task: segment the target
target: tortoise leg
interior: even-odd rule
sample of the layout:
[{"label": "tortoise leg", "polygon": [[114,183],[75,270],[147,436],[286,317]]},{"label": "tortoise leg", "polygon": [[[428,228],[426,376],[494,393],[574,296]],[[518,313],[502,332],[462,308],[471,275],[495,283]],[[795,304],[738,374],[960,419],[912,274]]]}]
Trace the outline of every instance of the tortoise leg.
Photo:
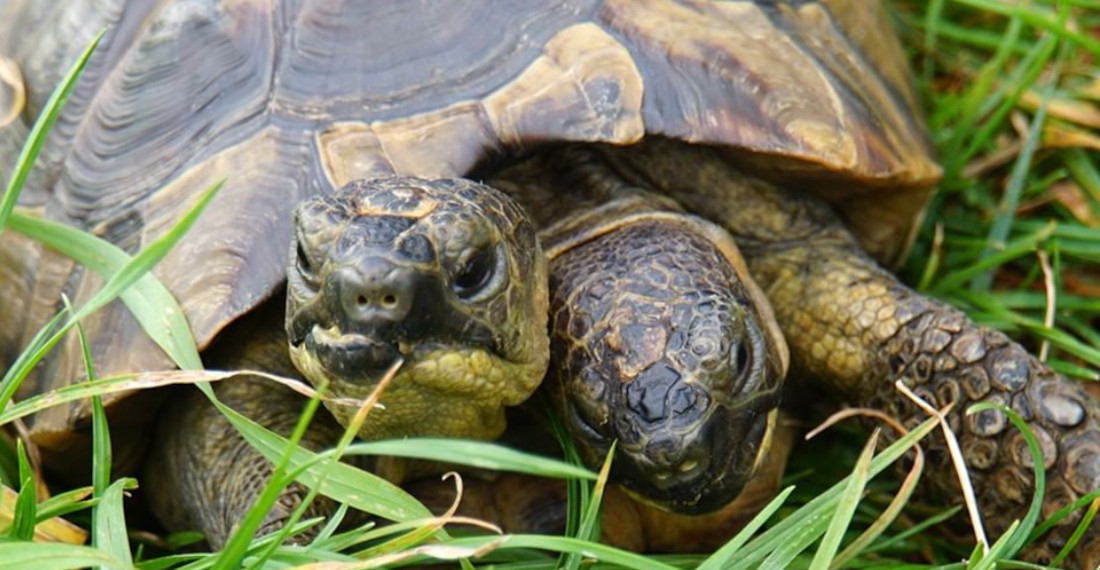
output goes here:
[{"label": "tortoise leg", "polygon": [[[912,427],[928,417],[893,386],[898,379],[935,408],[954,404],[947,421],[957,435],[987,524],[998,534],[1024,514],[1033,492],[1033,459],[1022,434],[1011,425],[1004,413],[992,410],[966,416],[968,406],[982,401],[1009,406],[1025,420],[1040,442],[1047,479],[1043,517],[1100,486],[1100,406],[1075,382],[1065,379],[1000,332],[977,325],[959,310],[910,290],[864,255],[855,244],[806,244],[799,246],[762,247],[750,265],[769,291],[778,320],[792,348],[792,365],[838,386],[850,401],[883,409]],[[950,464],[945,441],[938,435],[925,443],[932,469],[925,477],[939,496],[957,496],[957,478]],[[1081,510],[1067,523],[1057,528],[1029,555],[1045,562],[1054,557],[1074,527]],[[1082,567],[1094,568],[1100,560],[1100,536],[1093,530],[1087,543],[1076,548]]]},{"label": "tortoise leg", "polygon": [[[745,175],[713,151],[660,142],[626,152],[609,150],[607,156],[626,177],[670,193],[686,206],[726,226],[737,238],[754,277],[766,291],[791,350],[792,370],[808,373],[832,385],[852,403],[879,407],[913,425],[927,416],[894,389],[898,379],[937,409],[954,402],[948,421],[959,439],[986,523],[999,533],[1024,514],[1033,491],[1032,458],[1022,437],[998,410],[967,416],[965,410],[974,402],[994,402],[1010,406],[1026,420],[1040,442],[1048,480],[1043,516],[1100,487],[1100,407],[1078,384],[1060,376],[1000,332],[976,324],[960,311],[911,290],[868,257],[832,209],[804,192],[787,191]],[[936,489],[957,488],[956,474],[947,466],[946,443],[938,435],[925,442],[930,461],[940,460],[942,468],[931,469],[924,477]],[[1057,553],[1075,526],[1081,511],[1044,537],[1027,556],[1047,562]],[[1092,530],[1074,551],[1079,567],[1095,568],[1100,560],[1100,532]]]},{"label": "tortoise leg", "polygon": [[[212,548],[221,549],[271,478],[274,466],[247,443],[217,409],[198,390],[191,389],[174,399],[159,421],[154,449],[144,468],[151,508],[164,525],[171,530],[197,530],[203,534]],[[225,381],[215,385],[215,392],[221,401],[277,433],[289,436],[297,422],[306,401],[299,395],[260,377]],[[307,493],[307,488],[293,482],[281,494],[262,525],[259,534],[266,534],[281,528]],[[302,442],[305,447],[317,450],[334,445],[343,430],[322,411],[313,421]],[[335,509],[330,499],[318,495],[307,509],[304,518],[327,515]],[[295,540],[309,539],[308,535]]]},{"label": "tortoise leg", "polygon": [[[177,396],[169,399],[159,419],[152,453],[146,462],[143,481],[147,487],[151,509],[169,530],[196,530],[202,532],[212,548],[221,548],[270,479],[274,466],[244,440],[230,423],[198,390],[188,387]],[[229,370],[261,370],[289,377],[299,377],[289,359],[285,334],[282,329],[282,310],[275,301],[268,304],[229,327],[204,355],[208,368]],[[290,436],[307,400],[289,389],[259,377],[247,377],[215,383],[214,389],[219,400],[276,433]],[[300,503],[308,489],[294,482],[285,489],[261,527],[260,535],[278,530]],[[344,430],[322,409],[314,418],[301,443],[306,448],[317,450],[334,445]],[[336,508],[328,498],[318,496],[306,511],[305,518],[327,515]]]}]

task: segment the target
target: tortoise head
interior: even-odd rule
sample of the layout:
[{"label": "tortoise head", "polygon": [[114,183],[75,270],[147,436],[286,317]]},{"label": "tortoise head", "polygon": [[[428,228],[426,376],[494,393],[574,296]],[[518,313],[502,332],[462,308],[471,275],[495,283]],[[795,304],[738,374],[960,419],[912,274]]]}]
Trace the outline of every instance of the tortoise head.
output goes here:
[{"label": "tortoise head", "polygon": [[601,463],[614,441],[618,443],[611,473],[638,499],[676,513],[699,514],[715,511],[736,498],[764,460],[775,425],[781,387],[787,365],[786,347],[766,300],[751,279],[729,235],[699,218],[678,214],[645,214],[618,220],[605,220],[593,237],[551,256],[551,344],[554,397],[564,422],[589,465]]},{"label": "tortoise head", "polygon": [[[365,399],[398,358],[404,361],[371,417],[360,433],[365,437],[416,435],[494,438],[504,429],[504,408],[524,401],[539,384],[547,368],[547,269],[532,222],[516,203],[492,188],[461,179],[425,180],[409,176],[353,182],[331,195],[313,198],[300,204],[294,216],[294,233],[288,265],[286,326],[293,362],[313,384],[325,384],[330,397]],[[356,408],[335,403],[328,407],[346,426]]]}]

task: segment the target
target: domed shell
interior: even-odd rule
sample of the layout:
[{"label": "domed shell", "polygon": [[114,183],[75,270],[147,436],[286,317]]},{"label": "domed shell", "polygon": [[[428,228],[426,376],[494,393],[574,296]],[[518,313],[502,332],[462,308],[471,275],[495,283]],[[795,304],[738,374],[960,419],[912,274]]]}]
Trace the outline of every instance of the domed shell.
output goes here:
[{"label": "domed shell", "polygon": [[[862,0],[718,1],[408,0],[182,0],[174,1],[72,0],[61,4],[29,0],[0,6],[0,55],[19,65],[26,84],[26,118],[38,112],[61,75],[100,28],[110,26],[47,144],[23,203],[49,217],[86,228],[134,253],[173,224],[202,190],[224,178],[225,186],[188,235],[155,271],[180,300],[200,344],[279,289],[289,240],[291,212],[298,200],[339,187],[349,180],[393,172],[426,176],[462,176],[478,165],[550,142],[591,140],[625,145],[655,135],[730,148],[730,156],[770,176],[806,185],[837,202],[868,246],[885,259],[900,249],[939,172],[925,141],[902,52],[879,5]],[[22,339],[53,314],[62,290],[80,302],[99,287],[102,279],[39,247],[32,260],[34,299],[0,331],[0,342]],[[165,367],[169,364],[117,302],[85,323],[100,374]],[[81,375],[80,354],[69,345],[27,389],[40,391]],[[23,126],[0,130],[0,143],[26,133]],[[12,162],[3,151],[0,144],[0,172]]]}]

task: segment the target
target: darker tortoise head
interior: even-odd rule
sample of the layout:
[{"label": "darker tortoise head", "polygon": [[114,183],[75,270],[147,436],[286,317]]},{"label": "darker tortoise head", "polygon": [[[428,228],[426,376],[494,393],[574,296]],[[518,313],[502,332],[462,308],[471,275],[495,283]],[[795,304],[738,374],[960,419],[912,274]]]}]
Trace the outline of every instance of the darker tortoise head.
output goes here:
[{"label": "darker tortoise head", "polygon": [[766,302],[742,273],[743,263],[731,263],[731,256],[740,257],[727,234],[724,243],[715,243],[716,227],[685,215],[682,222],[636,220],[605,233],[558,256],[551,264],[552,356],[558,376],[553,388],[564,420],[589,463],[600,463],[614,440],[618,442],[612,470],[617,479],[642,500],[679,513],[698,514],[713,511],[732,501],[741,491],[768,448],[785,370],[785,345],[770,322],[770,310],[755,303]]},{"label": "darker tortoise head", "polygon": [[[408,176],[353,182],[332,195],[314,198],[301,204],[295,213],[293,242],[289,257],[286,326],[294,362],[311,382],[327,384],[330,396],[365,398],[398,357],[405,361],[382,400],[386,408],[372,412],[364,436],[435,435],[494,438],[504,428],[503,407],[523,402],[537,386],[545,371],[548,353],[546,332],[547,282],[545,263],[532,224],[524,212],[503,193],[466,180],[425,180]],[[346,423],[355,409],[330,406],[337,418]]]}]

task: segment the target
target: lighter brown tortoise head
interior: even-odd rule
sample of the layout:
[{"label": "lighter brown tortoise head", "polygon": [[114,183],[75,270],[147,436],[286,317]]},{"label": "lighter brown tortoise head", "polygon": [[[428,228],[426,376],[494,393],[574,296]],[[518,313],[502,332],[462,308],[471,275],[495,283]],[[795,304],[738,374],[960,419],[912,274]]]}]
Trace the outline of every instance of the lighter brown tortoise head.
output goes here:
[{"label": "lighter brown tortoise head", "polygon": [[[491,188],[464,180],[428,180],[411,177],[394,177],[351,183],[332,195],[308,200],[295,211],[294,238],[288,263],[287,326],[292,358],[300,370],[315,384],[326,384],[331,395],[365,399],[398,358],[405,361],[381,402],[388,407],[374,412],[362,435],[369,437],[423,435],[492,438],[504,430],[504,408],[524,401],[540,383],[547,367],[547,269],[531,220],[514,202]],[[335,404],[329,408],[346,424],[356,409]]]}]

